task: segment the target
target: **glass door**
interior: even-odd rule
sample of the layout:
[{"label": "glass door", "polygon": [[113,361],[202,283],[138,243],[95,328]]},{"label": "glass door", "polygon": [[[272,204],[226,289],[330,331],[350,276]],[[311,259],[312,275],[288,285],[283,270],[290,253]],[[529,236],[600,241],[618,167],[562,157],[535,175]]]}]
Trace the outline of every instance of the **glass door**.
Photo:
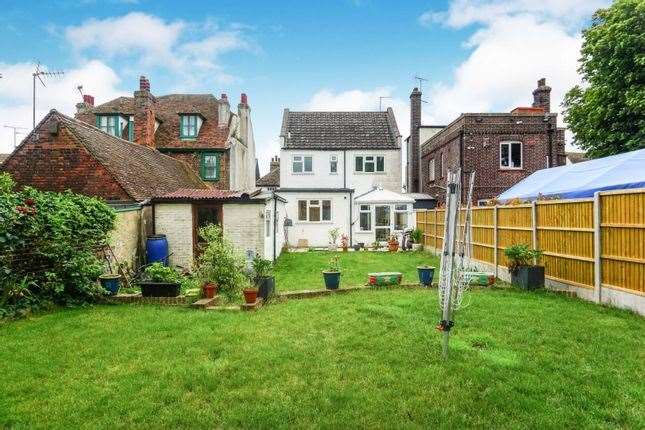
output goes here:
[{"label": "glass door", "polygon": [[381,242],[387,242],[391,234],[391,220],[390,205],[384,205],[382,206],[375,206],[375,240]]}]

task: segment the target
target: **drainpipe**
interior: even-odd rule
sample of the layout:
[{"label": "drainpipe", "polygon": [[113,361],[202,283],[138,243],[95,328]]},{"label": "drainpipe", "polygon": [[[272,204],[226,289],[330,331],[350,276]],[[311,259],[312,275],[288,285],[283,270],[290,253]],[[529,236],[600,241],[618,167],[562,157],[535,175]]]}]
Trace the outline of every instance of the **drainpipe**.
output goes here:
[{"label": "drainpipe", "polygon": [[552,135],[553,131],[552,124],[549,122],[547,126],[548,140],[548,152],[549,154],[547,160],[547,168],[550,168],[552,165],[552,160],[553,156],[552,152],[553,150],[552,145]]},{"label": "drainpipe", "polygon": [[[465,171],[464,160],[464,151],[463,147],[464,141],[464,132],[465,131],[461,130],[459,136],[459,164],[461,175],[460,180],[463,184],[464,175]],[[462,189],[462,194],[460,197],[460,201],[463,202],[463,191]],[[465,186],[464,189],[465,191]]]},{"label": "drainpipe", "polygon": [[353,246],[353,221],[352,223],[353,217],[353,193],[351,190],[349,193],[349,205],[350,203],[349,210],[349,234],[350,244],[349,242],[350,247]]},{"label": "drainpipe", "polygon": [[275,262],[276,258],[276,241],[277,219],[277,198],[275,192],[273,192],[273,201],[274,205],[273,210],[273,248],[272,261]]}]

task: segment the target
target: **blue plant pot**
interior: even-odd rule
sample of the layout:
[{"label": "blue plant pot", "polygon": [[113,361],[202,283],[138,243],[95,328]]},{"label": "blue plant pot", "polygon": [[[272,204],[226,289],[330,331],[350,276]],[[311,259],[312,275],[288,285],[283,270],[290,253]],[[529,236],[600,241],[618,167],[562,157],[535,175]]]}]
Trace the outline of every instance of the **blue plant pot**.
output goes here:
[{"label": "blue plant pot", "polygon": [[105,275],[101,275],[99,278],[100,283],[103,289],[104,289],[111,295],[116,295],[120,288],[120,282],[121,276],[117,274],[109,274]]},{"label": "blue plant pot", "polygon": [[341,272],[330,272],[322,271],[323,275],[326,289],[334,290],[339,288]]},{"label": "blue plant pot", "polygon": [[435,268],[431,266],[418,266],[417,269],[418,270],[419,282],[423,285],[427,287],[431,285],[433,279]]}]

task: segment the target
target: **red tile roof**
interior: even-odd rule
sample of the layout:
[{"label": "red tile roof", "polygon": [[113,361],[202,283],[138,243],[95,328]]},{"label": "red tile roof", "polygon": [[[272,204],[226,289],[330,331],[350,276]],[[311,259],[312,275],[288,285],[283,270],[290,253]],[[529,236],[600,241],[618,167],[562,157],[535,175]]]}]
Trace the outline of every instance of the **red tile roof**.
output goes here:
[{"label": "red tile roof", "polygon": [[242,198],[248,198],[250,194],[235,191],[212,189],[188,189],[184,188],[157,197],[156,200],[216,200]]}]

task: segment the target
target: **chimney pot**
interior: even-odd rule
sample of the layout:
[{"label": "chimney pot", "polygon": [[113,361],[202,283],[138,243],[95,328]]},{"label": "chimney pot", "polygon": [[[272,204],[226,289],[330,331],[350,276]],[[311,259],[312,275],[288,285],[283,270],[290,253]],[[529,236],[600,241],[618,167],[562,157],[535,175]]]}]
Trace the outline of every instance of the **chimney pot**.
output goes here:
[{"label": "chimney pot", "polygon": [[244,93],[241,94],[241,99],[240,103],[245,105],[249,104],[248,103],[247,95]]},{"label": "chimney pot", "polygon": [[83,102],[87,105],[91,107],[95,106],[94,105],[94,97],[90,95],[85,94],[84,96],[83,94]]},{"label": "chimney pot", "polygon": [[140,82],[139,80],[140,85],[139,89],[142,91],[150,91],[150,83],[148,79],[143,75],[140,76]]},{"label": "chimney pot", "polygon": [[539,78],[537,85],[538,83],[538,87],[543,86],[547,85],[546,84],[546,80],[545,78],[541,78],[540,80]]},{"label": "chimney pot", "polygon": [[229,100],[227,99],[227,95],[226,93],[222,93],[221,95],[221,99],[225,101]]}]

